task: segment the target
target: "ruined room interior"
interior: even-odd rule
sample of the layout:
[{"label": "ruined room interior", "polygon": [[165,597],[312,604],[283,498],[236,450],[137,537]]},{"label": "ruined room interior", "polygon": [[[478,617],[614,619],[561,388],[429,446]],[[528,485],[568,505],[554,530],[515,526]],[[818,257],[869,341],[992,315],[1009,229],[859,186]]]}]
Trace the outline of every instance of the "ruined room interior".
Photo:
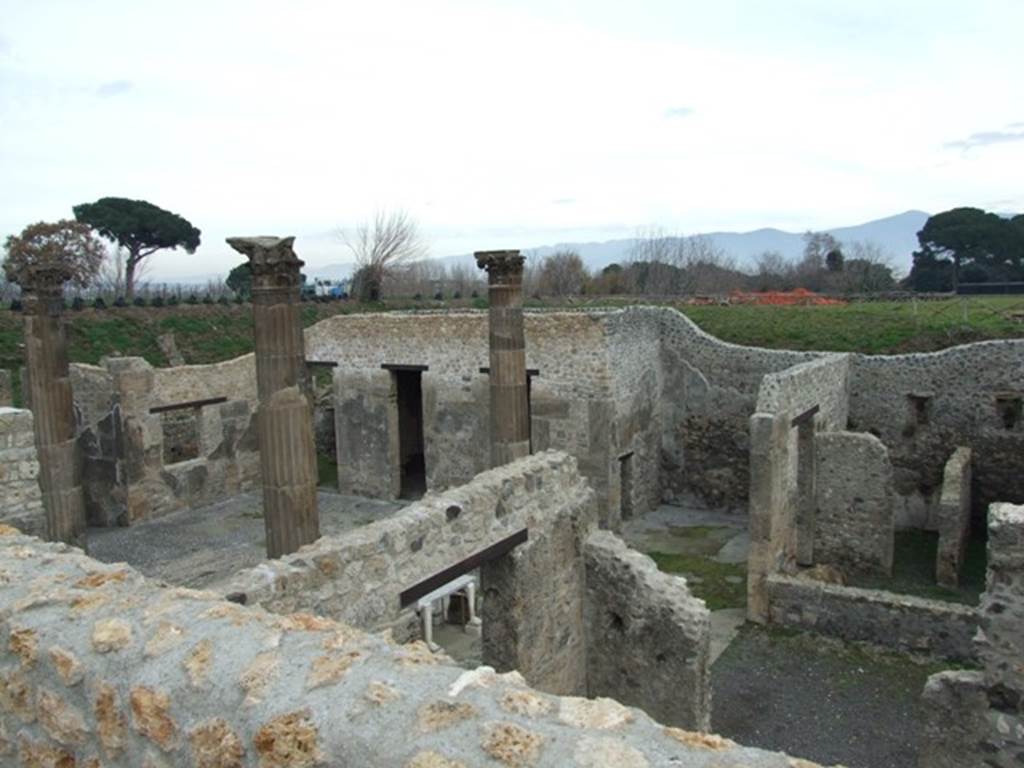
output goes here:
[{"label": "ruined room interior", "polygon": [[[477,253],[489,281],[489,311],[332,316],[303,332],[297,315],[299,261],[290,238],[231,238],[252,265],[256,353],[220,364],[155,368],[139,358],[107,357],[99,367],[67,362],[52,280],[26,290],[27,408],[0,410],[0,461],[5,465],[0,544],[4,648],[0,671],[0,752],[29,765],[559,765],[741,765],[800,768],[814,763],[712,735],[718,714],[712,695],[712,666],[745,622],[874,646],[950,666],[927,679],[920,767],[1008,765],[1024,756],[1024,426],[1021,421],[1024,341],[993,341],[898,357],[794,352],[739,347],[716,340],[673,309],[640,306],[611,311],[523,312],[519,252]],[[665,573],[647,552],[683,553],[698,538],[708,558],[735,566],[724,586],[739,594],[728,609],[700,596],[707,575]],[[336,488],[318,488],[317,454],[334,463]]]}]

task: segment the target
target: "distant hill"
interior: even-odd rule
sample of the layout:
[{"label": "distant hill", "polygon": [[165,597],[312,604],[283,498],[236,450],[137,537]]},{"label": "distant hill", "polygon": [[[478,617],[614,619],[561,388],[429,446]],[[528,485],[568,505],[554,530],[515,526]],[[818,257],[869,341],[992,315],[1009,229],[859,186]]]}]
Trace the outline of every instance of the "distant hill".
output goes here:
[{"label": "distant hill", "polygon": [[[930,215],[920,211],[909,211],[901,214],[856,225],[825,230],[842,243],[873,242],[891,257],[897,272],[908,272],[912,263],[912,253],[918,246],[916,235]],[[801,257],[804,247],[803,232],[789,232],[769,227],[748,232],[712,232],[701,235],[711,239],[716,246],[736,259],[738,268],[746,270],[753,268],[757,256],[766,251],[776,251],[790,259]],[[621,239],[599,243],[561,243],[530,250],[542,257],[557,251],[570,249],[579,252],[589,268],[593,270],[627,259],[635,239]]]},{"label": "distant hill", "polygon": [[[916,235],[929,217],[928,213],[914,210],[853,226],[839,227],[826,230],[842,243],[871,241],[891,257],[896,272],[902,274],[909,272],[912,262],[911,254],[918,246]],[[752,270],[757,256],[766,251],[777,251],[788,259],[798,258],[804,249],[803,232],[789,232],[772,228],[765,228],[747,232],[717,232],[703,233],[719,248],[736,259],[737,265],[742,270]],[[541,258],[561,250],[573,250],[579,253],[590,270],[598,270],[612,263],[622,262],[628,259],[636,239],[627,238],[598,242],[566,242],[529,249],[529,253],[535,254]],[[352,270],[352,264],[333,264],[309,270],[310,277],[334,279],[348,277]],[[472,264],[471,254],[460,254],[439,259],[446,264]]]}]

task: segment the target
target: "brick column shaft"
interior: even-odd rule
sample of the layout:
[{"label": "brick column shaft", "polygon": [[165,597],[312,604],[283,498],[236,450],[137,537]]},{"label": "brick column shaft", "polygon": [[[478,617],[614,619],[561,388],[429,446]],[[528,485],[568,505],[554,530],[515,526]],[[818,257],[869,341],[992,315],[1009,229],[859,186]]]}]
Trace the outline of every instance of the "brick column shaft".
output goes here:
[{"label": "brick column shaft", "polygon": [[317,505],[317,476],[311,402],[303,393],[306,389],[304,340],[300,314],[300,269],[303,264],[292,250],[294,237],[228,238],[229,245],[249,258],[252,274],[255,356],[259,404],[257,418],[267,551],[271,559],[290,553],[320,537]]},{"label": "brick column shaft", "polygon": [[479,268],[487,269],[489,286],[490,417],[492,466],[500,466],[529,454],[529,419],[522,295],[523,258],[517,250],[476,252],[475,257]]},{"label": "brick column shaft", "polygon": [[46,538],[84,547],[86,521],[80,476],[81,470],[75,442],[75,422],[66,337],[63,319],[63,287],[67,277],[60,269],[40,267],[30,270],[24,285],[24,330],[26,357],[27,402],[33,412],[35,438],[40,468],[39,481],[46,513]]}]

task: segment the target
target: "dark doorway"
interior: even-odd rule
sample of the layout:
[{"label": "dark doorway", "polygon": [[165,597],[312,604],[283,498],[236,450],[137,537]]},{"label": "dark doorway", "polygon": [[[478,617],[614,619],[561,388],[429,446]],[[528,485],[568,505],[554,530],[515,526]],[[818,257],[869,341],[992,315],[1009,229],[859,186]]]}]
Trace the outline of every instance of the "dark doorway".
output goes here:
[{"label": "dark doorway", "polygon": [[622,520],[628,520],[632,518],[634,509],[633,500],[633,462],[634,454],[631,452],[619,457],[620,473],[620,515]]},{"label": "dark doorway", "polygon": [[422,372],[418,370],[392,370],[395,379],[398,417],[400,477],[400,497],[407,499],[418,499],[426,492],[422,395]]}]

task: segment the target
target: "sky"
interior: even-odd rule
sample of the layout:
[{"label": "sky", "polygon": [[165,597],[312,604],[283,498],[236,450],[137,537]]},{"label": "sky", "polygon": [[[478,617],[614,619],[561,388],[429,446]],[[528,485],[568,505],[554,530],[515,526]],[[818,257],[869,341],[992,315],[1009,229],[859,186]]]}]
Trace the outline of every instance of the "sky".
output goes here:
[{"label": "sky", "polygon": [[71,217],[71,206],[106,196],[144,199],[187,218],[204,233],[197,253],[161,252],[152,257],[152,280],[225,272],[243,259],[223,242],[231,235],[297,235],[296,251],[312,267],[351,260],[337,231],[356,226],[380,210],[404,209],[417,220],[433,255],[620,238],[652,225],[684,234],[777,227],[794,231],[849,225],[914,209],[936,212],[964,204],[1000,211],[1024,211],[1024,61],[1022,0],[633,0],[508,0],[149,2],[142,0],[0,0],[0,238],[36,221]]}]

